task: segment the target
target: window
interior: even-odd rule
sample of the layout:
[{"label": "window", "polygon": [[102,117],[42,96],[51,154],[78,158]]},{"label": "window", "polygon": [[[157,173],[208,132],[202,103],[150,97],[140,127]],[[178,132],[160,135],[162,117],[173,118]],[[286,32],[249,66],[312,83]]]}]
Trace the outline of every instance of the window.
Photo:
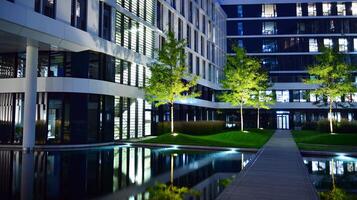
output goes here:
[{"label": "window", "polygon": [[181,40],[183,39],[183,23],[181,19],[182,18],[178,18],[178,39]]},{"label": "window", "polygon": [[194,32],[194,51],[198,52],[198,34],[196,30]]},{"label": "window", "polygon": [[309,3],[308,6],[308,16],[316,16],[316,7],[315,3]]},{"label": "window", "polygon": [[333,40],[329,38],[325,38],[323,41],[324,45],[324,47],[329,48],[333,48]]},{"label": "window", "polygon": [[323,3],[322,5],[323,15],[326,16],[331,15],[331,3]]},{"label": "window", "polygon": [[200,74],[200,61],[199,57],[196,57],[196,75],[199,76]]},{"label": "window", "polygon": [[289,92],[288,90],[284,90],[282,91],[276,91],[276,101],[279,102],[289,102]]},{"label": "window", "polygon": [[354,43],[354,52],[357,52],[357,38],[355,38],[353,39]]},{"label": "window", "polygon": [[71,25],[78,28],[82,30],[86,30],[87,26],[87,1],[85,0],[72,0],[71,19]]},{"label": "window", "polygon": [[301,3],[297,3],[296,6],[296,12],[297,16],[302,16],[302,10]]},{"label": "window", "polygon": [[318,52],[318,46],[317,39],[309,39],[309,52]]},{"label": "window", "polygon": [[346,7],[344,3],[342,2],[338,2],[337,5],[337,15],[345,16],[346,14]]},{"label": "window", "polygon": [[203,79],[206,79],[206,63],[203,59],[202,64],[202,75]]},{"label": "window", "polygon": [[277,42],[276,40],[266,39],[268,40],[263,40],[263,44],[262,51],[265,52],[276,52],[277,50]]},{"label": "window", "polygon": [[199,28],[200,22],[199,24],[200,20],[200,15],[199,10],[197,7],[196,10],[195,15],[196,13],[195,18],[195,25],[199,30]]},{"label": "window", "polygon": [[110,41],[111,39],[111,7],[104,3],[105,2],[100,1],[99,8],[99,36]]},{"label": "window", "polygon": [[187,0],[180,0],[180,14],[183,16],[185,16],[185,1]]},{"label": "window", "polygon": [[276,34],[276,22],[263,22],[262,27],[262,34],[268,35],[275,34]]},{"label": "window", "polygon": [[35,0],[35,11],[49,17],[54,18],[56,18],[55,17],[56,0]]},{"label": "window", "polygon": [[157,2],[157,19],[156,17],[157,23],[157,27],[161,30],[163,30],[163,5],[159,2]]},{"label": "window", "polygon": [[205,41],[203,36],[201,36],[201,52],[200,52],[203,57],[205,53],[204,49],[205,51],[204,47],[205,49]]},{"label": "window", "polygon": [[348,44],[347,39],[343,38],[339,38],[338,40],[339,44],[339,50],[340,52],[344,52],[348,51]]},{"label": "window", "polygon": [[193,73],[193,58],[192,53],[188,53],[188,61],[189,69],[189,73]]},{"label": "window", "polygon": [[243,6],[241,5],[237,5],[237,17],[243,17]]},{"label": "window", "polygon": [[190,20],[188,21],[192,23],[193,19],[192,21],[193,17],[193,6],[192,1],[190,1],[189,6],[189,8],[188,13],[189,11],[188,15],[189,17],[187,18]]},{"label": "window", "polygon": [[352,2],[351,8],[352,12],[352,15],[357,15],[357,2]]},{"label": "window", "polygon": [[190,49],[192,47],[192,43],[191,32],[191,28],[189,24],[187,24],[187,37],[186,35],[187,39],[187,45]]},{"label": "window", "polygon": [[274,4],[263,4],[262,7],[262,17],[276,17],[276,5]]}]

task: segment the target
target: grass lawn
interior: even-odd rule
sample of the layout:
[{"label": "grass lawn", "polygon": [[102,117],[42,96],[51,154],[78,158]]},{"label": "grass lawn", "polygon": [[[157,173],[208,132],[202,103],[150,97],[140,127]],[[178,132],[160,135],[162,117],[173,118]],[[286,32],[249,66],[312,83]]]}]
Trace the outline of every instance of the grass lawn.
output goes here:
[{"label": "grass lawn", "polygon": [[193,135],[183,134],[179,133],[177,136],[173,136],[170,134],[164,134],[152,139],[145,140],[142,142],[147,143],[172,144],[181,145],[186,145],[209,146],[229,147],[252,148],[259,148],[263,146],[270,138],[274,132],[273,130],[249,130],[249,132],[233,131],[228,131],[216,134],[208,135]]},{"label": "grass lawn", "polygon": [[338,134],[332,135],[328,133],[322,133],[314,131],[292,131],[293,135],[294,138],[299,148],[303,150],[308,150],[335,151],[357,151],[357,134]]}]

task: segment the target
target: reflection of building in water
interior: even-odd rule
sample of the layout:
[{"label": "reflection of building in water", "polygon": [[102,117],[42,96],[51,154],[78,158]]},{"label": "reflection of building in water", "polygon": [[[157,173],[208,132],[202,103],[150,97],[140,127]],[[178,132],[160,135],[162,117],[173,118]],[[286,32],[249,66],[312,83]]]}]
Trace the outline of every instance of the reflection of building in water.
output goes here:
[{"label": "reflection of building in water", "polygon": [[311,160],[313,161],[304,160],[304,162],[307,166],[310,172],[311,173],[326,174],[330,174],[343,175],[347,173],[356,173],[357,171],[357,161],[353,161],[329,160],[325,159],[327,160]]},{"label": "reflection of building in water", "polygon": [[[72,199],[95,198],[108,195],[116,199],[125,199],[129,198],[140,199],[145,199],[148,194],[146,191],[148,187],[153,186],[156,182],[165,183],[169,183],[170,179],[170,150],[164,149],[160,149],[152,150],[147,148],[133,147],[116,147],[112,148],[93,149],[84,151],[65,151],[61,152],[49,151],[36,151],[33,155],[33,165],[34,169],[30,170],[29,177],[34,177],[33,186],[33,199]],[[214,197],[223,189],[219,182],[220,179],[227,178],[240,171],[242,163],[246,163],[251,157],[246,155],[243,157],[247,160],[241,161],[242,157],[240,153],[228,153],[221,152],[217,153],[179,153],[174,158],[174,186],[180,186],[191,187],[200,191],[207,198]],[[23,159],[23,155],[17,151],[0,151],[0,197],[6,199],[20,199],[22,182],[21,176]]]},{"label": "reflection of building in water", "polygon": [[356,187],[357,189],[357,161],[353,159],[344,160],[344,159],[339,160],[328,158],[305,158],[304,162],[308,169],[311,177],[312,181],[318,190],[326,190],[332,188],[332,175],[334,173],[337,186],[342,188],[350,192],[357,192]]}]

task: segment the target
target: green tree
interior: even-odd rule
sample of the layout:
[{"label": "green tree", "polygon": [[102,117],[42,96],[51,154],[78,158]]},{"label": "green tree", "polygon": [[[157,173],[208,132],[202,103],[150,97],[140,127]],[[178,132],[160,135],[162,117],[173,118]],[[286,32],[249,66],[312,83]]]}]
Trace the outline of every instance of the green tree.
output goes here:
[{"label": "green tree", "polygon": [[324,96],[328,98],[329,110],[330,120],[329,118],[330,126],[330,133],[333,133],[333,121],[332,116],[333,106],[336,101],[343,96],[351,93],[357,90],[356,89],[352,82],[351,75],[352,67],[344,62],[344,56],[340,53],[333,49],[328,48],[324,48],[322,54],[316,56],[317,64],[308,68],[308,72],[310,76],[310,79],[305,80],[305,83],[310,84],[315,84],[319,87],[311,92],[318,96]]},{"label": "green tree", "polygon": [[[189,91],[197,84],[197,76],[193,76],[187,73],[187,68],[185,62],[186,55],[185,54],[185,50],[186,44],[185,40],[176,40],[173,32],[169,32],[165,42],[160,50],[157,50],[158,54],[157,61],[151,65],[151,76],[148,80],[148,85],[144,88],[147,101],[155,104],[155,106],[159,106],[165,104],[169,104],[171,112],[171,133],[174,134],[174,102],[176,101],[197,97],[198,93]],[[188,78],[191,80],[183,81],[184,78]]]},{"label": "green tree", "polygon": [[243,108],[244,105],[249,103],[249,102],[253,94],[260,89],[260,73],[261,67],[259,61],[253,58],[247,56],[244,49],[236,47],[232,47],[236,55],[227,57],[227,63],[224,69],[224,77],[221,82],[222,86],[225,91],[219,96],[222,100],[229,103],[233,106],[240,106],[241,131],[244,131]]}]

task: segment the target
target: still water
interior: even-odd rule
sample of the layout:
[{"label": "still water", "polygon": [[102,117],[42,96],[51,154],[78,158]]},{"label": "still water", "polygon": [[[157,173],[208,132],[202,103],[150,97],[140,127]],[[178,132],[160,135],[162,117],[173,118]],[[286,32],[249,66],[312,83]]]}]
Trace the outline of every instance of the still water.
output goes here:
[{"label": "still water", "polygon": [[312,181],[318,191],[324,191],[332,189],[332,174],[334,175],[337,187],[342,188],[348,192],[357,194],[357,158],[346,156],[342,154],[334,157],[310,157],[306,156],[303,158],[304,162],[307,167]]},{"label": "still water", "polygon": [[238,173],[253,158],[255,154],[232,151],[209,152],[205,151],[186,151],[175,148],[150,148],[123,146],[114,146],[87,150],[69,151],[37,151],[33,153],[23,153],[19,151],[0,151],[0,199],[34,199],[38,200],[45,199],[131,199],[139,200],[148,198],[147,188],[159,183],[169,183],[173,180],[174,185],[192,188],[200,192],[200,196],[190,199],[214,199],[224,188],[220,180],[229,178]]}]

